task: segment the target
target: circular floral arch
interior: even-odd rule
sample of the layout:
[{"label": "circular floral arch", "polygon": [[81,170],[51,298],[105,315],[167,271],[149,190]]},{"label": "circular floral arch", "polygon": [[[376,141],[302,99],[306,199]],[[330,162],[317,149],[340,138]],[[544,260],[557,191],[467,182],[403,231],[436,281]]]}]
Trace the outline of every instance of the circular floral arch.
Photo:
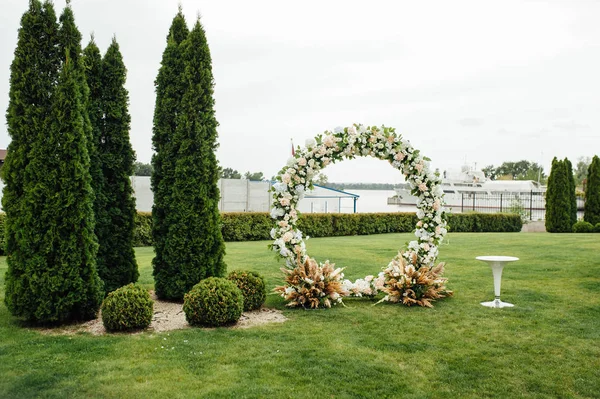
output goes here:
[{"label": "circular floral arch", "polygon": [[431,270],[438,255],[438,248],[447,232],[442,190],[440,186],[441,180],[438,174],[431,172],[429,166],[429,159],[424,157],[416,150],[391,127],[355,125],[343,128],[336,128],[334,132],[327,131],[313,139],[307,140],[305,147],[297,150],[277,176],[277,181],[273,186],[273,198],[271,216],[276,221],[270,235],[274,239],[272,247],[285,261],[287,269],[292,269],[308,259],[303,234],[297,227],[298,217],[297,204],[304,196],[306,191],[313,188],[312,179],[326,166],[339,160],[352,159],[358,156],[371,156],[388,162],[403,173],[417,199],[417,221],[415,229],[416,240],[410,242],[406,248],[387,267],[392,267],[394,262],[410,266],[416,271],[424,267]]}]

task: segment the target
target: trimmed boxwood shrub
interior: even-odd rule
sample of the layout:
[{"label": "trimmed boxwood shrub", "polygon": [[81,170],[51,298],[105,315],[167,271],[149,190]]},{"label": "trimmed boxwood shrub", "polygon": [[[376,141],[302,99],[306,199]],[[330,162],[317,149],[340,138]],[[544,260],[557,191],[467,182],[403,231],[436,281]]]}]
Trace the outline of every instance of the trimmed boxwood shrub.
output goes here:
[{"label": "trimmed boxwood shrub", "polygon": [[150,325],[153,314],[153,302],[147,290],[131,283],[109,293],[102,305],[102,321],[107,331],[121,331],[146,328]]},{"label": "trimmed boxwood shrub", "polygon": [[241,291],[235,283],[224,278],[216,277],[209,277],[196,284],[189,292],[185,294],[183,308],[187,320],[190,325],[212,326],[220,326],[236,322],[240,318],[243,311],[243,295]]},{"label": "trimmed boxwood shrub", "polygon": [[244,302],[244,311],[259,309],[265,301],[266,297],[266,287],[264,279],[260,274],[251,271],[239,270],[235,270],[230,272],[227,278],[235,283],[242,293]]},{"label": "trimmed boxwood shrub", "polygon": [[594,226],[594,230],[592,230],[596,233],[600,233],[600,222],[598,223]]},{"label": "trimmed boxwood shrub", "polygon": [[573,226],[573,231],[576,233],[590,233],[594,231],[594,227],[591,223],[584,221],[577,221]]}]

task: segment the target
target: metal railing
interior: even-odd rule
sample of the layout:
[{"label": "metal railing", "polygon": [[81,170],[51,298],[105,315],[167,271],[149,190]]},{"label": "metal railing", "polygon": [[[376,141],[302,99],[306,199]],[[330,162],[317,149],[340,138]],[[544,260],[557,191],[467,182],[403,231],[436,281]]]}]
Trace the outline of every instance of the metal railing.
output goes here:
[{"label": "metal railing", "polygon": [[[519,214],[525,220],[541,220],[545,219],[545,191],[529,191],[531,192],[487,194],[489,193],[462,193],[462,197],[460,206],[461,212],[474,211],[488,213],[495,213],[502,212]],[[578,213],[583,212],[584,202],[583,198],[578,197],[577,200]]]}]

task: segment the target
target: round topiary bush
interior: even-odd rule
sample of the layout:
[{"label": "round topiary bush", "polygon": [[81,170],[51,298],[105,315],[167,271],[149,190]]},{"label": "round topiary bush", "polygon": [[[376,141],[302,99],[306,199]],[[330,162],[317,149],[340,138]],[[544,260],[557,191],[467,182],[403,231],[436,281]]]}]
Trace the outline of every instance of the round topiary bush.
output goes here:
[{"label": "round topiary bush", "polygon": [[591,223],[584,221],[577,221],[573,226],[573,231],[576,233],[590,233],[594,231],[594,227]]},{"label": "round topiary bush", "polygon": [[600,222],[598,223],[594,226],[593,232],[598,233],[600,233]]},{"label": "round topiary bush", "polygon": [[102,304],[101,311],[103,323],[107,331],[120,331],[145,328],[149,326],[151,322],[153,314],[153,302],[147,290],[132,283],[109,293]]},{"label": "round topiary bush", "polygon": [[185,294],[183,308],[189,325],[215,326],[221,326],[227,324],[236,322],[240,318],[243,311],[243,297],[242,293],[235,283],[224,278],[215,277],[211,277],[201,281],[192,288],[189,292]]},{"label": "round topiary bush", "polygon": [[266,297],[266,286],[263,277],[257,273],[249,271],[239,270],[231,271],[227,278],[235,283],[242,293],[244,302],[244,311],[254,310],[260,308],[265,301]]}]

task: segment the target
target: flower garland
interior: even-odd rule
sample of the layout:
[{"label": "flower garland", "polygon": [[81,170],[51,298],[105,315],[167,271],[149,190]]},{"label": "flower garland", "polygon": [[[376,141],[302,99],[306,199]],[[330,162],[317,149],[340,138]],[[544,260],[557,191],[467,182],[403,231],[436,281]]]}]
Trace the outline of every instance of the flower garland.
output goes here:
[{"label": "flower garland", "polygon": [[429,170],[429,159],[421,156],[419,151],[414,149],[410,142],[397,135],[394,128],[356,125],[344,128],[336,128],[334,132],[325,131],[322,135],[306,141],[306,146],[297,150],[277,176],[277,182],[272,186],[273,198],[271,216],[275,221],[275,226],[270,233],[274,241],[271,246],[285,261],[286,268],[293,269],[304,263],[308,257],[303,234],[297,227],[298,218],[297,203],[305,197],[305,192],[313,188],[312,180],[327,164],[346,159],[352,159],[358,156],[371,156],[388,162],[403,173],[411,188],[411,193],[417,197],[417,223],[415,233],[417,240],[411,241],[401,256],[417,270],[424,266],[431,268],[438,255],[438,248],[447,232],[445,212],[443,205],[443,193],[440,186],[441,180],[439,175]]}]

